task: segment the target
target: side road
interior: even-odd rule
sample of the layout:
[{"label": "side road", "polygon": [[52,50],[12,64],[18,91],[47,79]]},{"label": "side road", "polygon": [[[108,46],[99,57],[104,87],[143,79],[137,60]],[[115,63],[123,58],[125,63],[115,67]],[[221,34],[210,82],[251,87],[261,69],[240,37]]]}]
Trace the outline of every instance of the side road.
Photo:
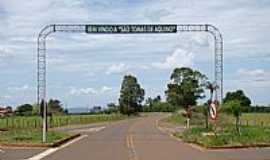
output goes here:
[{"label": "side road", "polygon": [[[34,156],[47,150],[47,148],[31,148],[13,147],[0,147],[0,160],[20,160],[29,158]],[[100,131],[100,130],[105,128],[113,123],[118,123],[116,122],[102,122],[100,123],[91,124],[83,125],[79,125],[69,126],[58,128],[53,129],[55,130],[68,132],[75,133],[80,133],[83,135],[87,134],[88,133],[92,133]]]}]

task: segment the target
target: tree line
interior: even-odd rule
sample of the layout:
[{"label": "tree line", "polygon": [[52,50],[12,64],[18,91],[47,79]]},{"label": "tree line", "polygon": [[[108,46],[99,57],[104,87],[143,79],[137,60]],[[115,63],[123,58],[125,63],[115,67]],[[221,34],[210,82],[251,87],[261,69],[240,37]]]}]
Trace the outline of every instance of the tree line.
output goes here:
[{"label": "tree line", "polygon": [[[132,75],[125,75],[122,82],[120,92],[119,105],[113,104],[108,105],[108,109],[112,111],[119,111],[124,114],[135,114],[139,112],[172,112],[178,109],[182,108],[187,110],[189,106],[196,106],[199,99],[202,99],[206,97],[206,90],[211,90],[211,92],[219,86],[214,86],[209,80],[207,76],[203,74],[199,71],[186,67],[180,68],[175,68],[170,76],[170,81],[167,85],[167,88],[165,92],[166,99],[163,102],[160,95],[158,95],[154,98],[150,97],[145,98],[145,90],[141,86],[138,81],[136,77]],[[223,100],[224,105],[227,106],[232,103],[236,102],[239,103],[239,109],[243,112],[266,112],[270,111],[270,107],[258,107],[251,106],[251,101],[249,97],[245,94],[243,90],[235,90],[237,91],[227,92],[225,97]],[[206,101],[204,105],[209,105]],[[146,102],[143,104],[141,103]]]},{"label": "tree line", "polygon": [[[42,104],[39,106],[36,104],[22,104],[24,105],[19,105],[16,109],[14,113],[18,116],[27,116],[38,115],[42,116],[43,110],[43,104]],[[69,112],[65,109],[64,109],[62,104],[60,100],[54,99],[50,99],[47,103],[48,109],[47,113],[49,114],[47,115],[57,115],[66,114]],[[43,103],[45,102],[41,102]]]},{"label": "tree line", "polygon": [[[207,76],[203,74],[199,71],[191,68],[185,67],[180,68],[175,68],[172,72],[170,76],[170,81],[167,85],[167,89],[165,91],[165,95],[166,99],[162,101],[160,94],[155,97],[149,97],[145,98],[145,91],[140,84],[138,80],[135,76],[131,75],[125,75],[122,80],[120,92],[120,96],[118,100],[118,106],[114,103],[109,103],[103,113],[111,113],[118,112],[129,115],[133,114],[137,114],[139,112],[172,112],[178,109],[182,108],[187,110],[189,106],[196,106],[199,99],[202,99],[206,97],[205,91],[210,89],[213,93],[214,86],[209,80]],[[228,92],[223,100],[224,104],[229,104],[233,101],[237,101],[241,107],[241,112],[263,112],[270,111],[270,107],[251,107],[251,100],[245,94],[242,90],[237,90],[232,92]],[[40,107],[35,104],[34,105],[28,104],[23,104],[25,105],[18,106],[15,112],[17,116],[18,114],[23,116],[28,115],[42,115],[43,107]],[[51,99],[47,102],[48,110],[48,114],[66,114],[68,111],[64,109],[60,101],[56,99]],[[206,101],[205,105],[208,105]]]},{"label": "tree line", "polygon": [[122,82],[121,86],[119,102],[119,109],[121,113],[130,115],[131,114],[135,114],[141,111],[148,112],[171,112],[176,110],[182,107],[186,109],[191,105],[197,105],[197,100],[205,97],[204,93],[204,89],[208,79],[205,75],[196,70],[190,69],[192,68],[183,67],[181,68],[175,68],[172,73],[170,77],[170,83],[167,84],[167,89],[165,92],[166,97],[166,101],[162,101],[160,95],[154,98],[148,97],[145,101],[144,106],[142,103],[145,98],[145,92],[139,83],[136,77],[131,75],[125,75]]}]

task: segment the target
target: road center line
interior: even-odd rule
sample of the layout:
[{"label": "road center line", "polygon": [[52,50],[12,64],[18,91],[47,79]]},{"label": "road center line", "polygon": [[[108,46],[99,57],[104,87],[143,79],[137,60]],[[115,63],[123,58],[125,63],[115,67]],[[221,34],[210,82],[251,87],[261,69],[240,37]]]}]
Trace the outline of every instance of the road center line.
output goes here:
[{"label": "road center line", "polygon": [[129,135],[127,135],[126,138],[126,142],[127,148],[130,148]]},{"label": "road center line", "polygon": [[138,160],[138,158],[135,148],[133,137],[132,132],[133,127],[134,129],[134,124],[133,124],[129,127],[128,132],[128,133],[126,137],[126,144],[129,151],[129,160]]},{"label": "road center line", "polygon": [[130,136],[130,141],[131,149],[133,153],[133,155],[132,160],[138,160],[137,152],[136,152],[133,140],[133,136],[131,134]]}]

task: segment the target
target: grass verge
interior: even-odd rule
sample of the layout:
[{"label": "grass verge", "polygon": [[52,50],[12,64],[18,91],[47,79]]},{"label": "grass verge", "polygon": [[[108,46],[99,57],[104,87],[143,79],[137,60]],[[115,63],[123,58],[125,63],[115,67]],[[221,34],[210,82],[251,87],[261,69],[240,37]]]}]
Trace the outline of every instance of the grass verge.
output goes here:
[{"label": "grass verge", "polygon": [[[25,117],[19,117],[13,116],[15,117],[9,117],[4,119],[0,119],[0,145],[11,146],[27,146],[25,147],[32,146],[39,146],[43,147],[54,146],[55,143],[59,144],[60,142],[74,136],[74,134],[72,134],[52,129],[47,132],[47,140],[46,144],[42,143],[42,133],[41,129],[42,127],[42,123],[41,118],[37,116]],[[130,117],[120,114],[101,114],[97,115],[67,115],[55,116],[48,120],[50,128],[63,127],[81,125],[96,123],[103,122],[109,122],[121,120],[125,119]]]},{"label": "grass verge", "polygon": [[[252,113],[244,114],[241,118],[242,123],[241,127],[241,134],[239,135],[236,130],[234,123],[235,123],[235,118],[231,115],[221,113],[219,114],[218,125],[214,132],[213,125],[210,121],[209,128],[211,129],[205,129],[205,118],[201,112],[194,112],[190,122],[191,122],[191,128],[180,132],[175,131],[175,136],[180,138],[184,141],[190,143],[194,143],[202,146],[208,148],[233,148],[256,147],[261,147],[270,146],[270,126],[267,120],[269,119],[269,114],[262,114]],[[176,113],[163,120],[172,124],[185,125],[185,119],[180,113]]]},{"label": "grass verge", "polygon": [[175,136],[178,137],[182,139],[186,142],[198,144],[207,147],[211,148],[212,147],[234,147],[245,146],[249,147],[253,146],[257,146],[268,144],[270,145],[270,128],[268,127],[252,126],[245,126],[241,127],[241,135],[237,134],[233,125],[228,125],[221,130],[216,132],[217,133],[210,132],[206,129],[201,127],[196,127],[186,130],[182,133],[176,133]]},{"label": "grass verge", "polygon": [[[42,144],[42,131],[39,129],[21,129],[19,130],[12,130],[1,132],[0,133],[0,145],[3,144]],[[47,134],[47,143],[45,144],[51,144],[70,137],[72,135],[68,133],[56,131],[48,131]]]},{"label": "grass verge", "polygon": [[185,120],[186,121],[184,117],[178,113],[173,113],[172,115],[164,119],[165,122],[173,124],[185,124]]}]

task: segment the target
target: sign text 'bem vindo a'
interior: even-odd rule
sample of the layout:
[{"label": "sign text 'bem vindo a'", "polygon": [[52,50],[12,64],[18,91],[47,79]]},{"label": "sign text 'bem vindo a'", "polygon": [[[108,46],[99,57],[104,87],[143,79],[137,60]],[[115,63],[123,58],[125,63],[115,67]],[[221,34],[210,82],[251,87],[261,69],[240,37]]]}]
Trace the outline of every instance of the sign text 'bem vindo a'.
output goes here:
[{"label": "sign text 'bem vindo a'", "polygon": [[177,31],[177,25],[159,24],[161,25],[86,25],[86,33],[107,33],[105,34],[112,33],[118,34],[125,33],[137,33],[135,34],[142,33],[176,33]]}]

